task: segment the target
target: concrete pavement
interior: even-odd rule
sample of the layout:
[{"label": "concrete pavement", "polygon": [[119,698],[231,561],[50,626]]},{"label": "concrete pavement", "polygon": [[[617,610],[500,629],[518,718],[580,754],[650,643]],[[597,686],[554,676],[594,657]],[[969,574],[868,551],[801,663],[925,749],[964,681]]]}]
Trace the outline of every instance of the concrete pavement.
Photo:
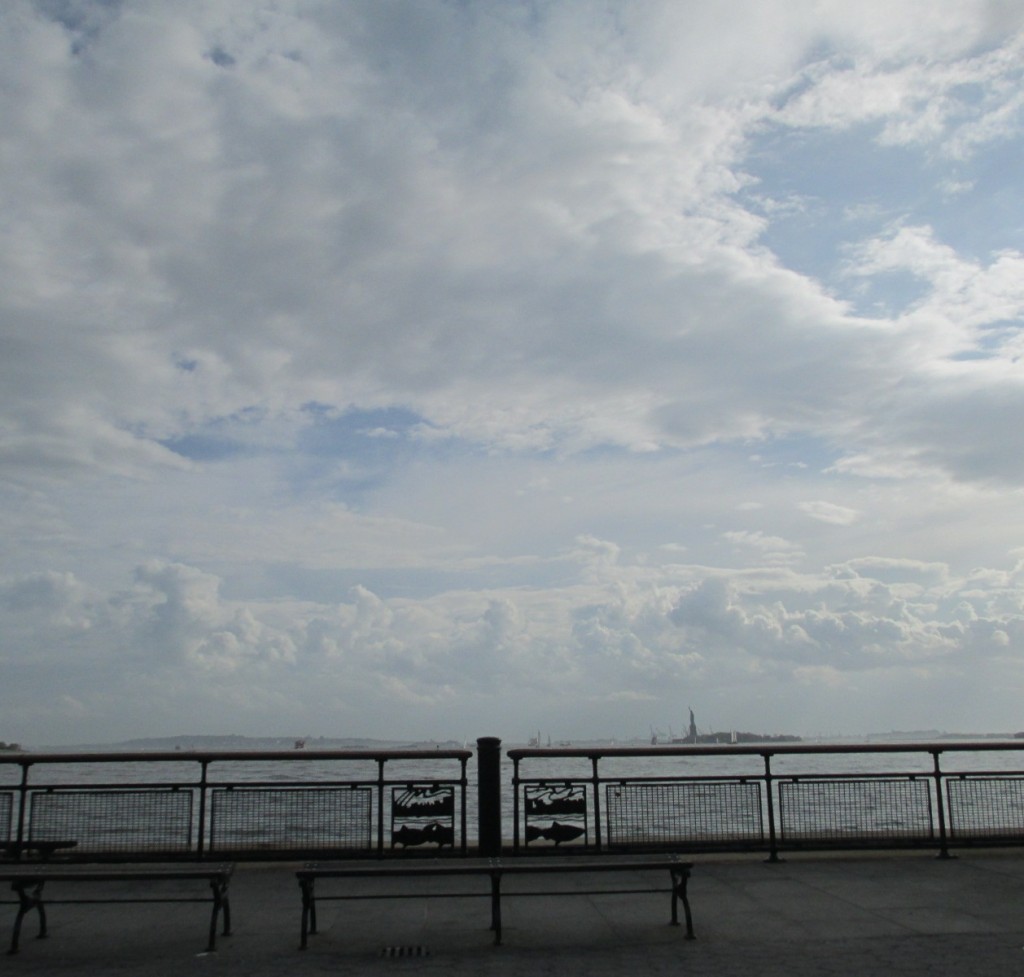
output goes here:
[{"label": "concrete pavement", "polygon": [[[33,975],[130,974],[139,977],[181,977],[192,974],[257,977],[330,974],[411,974],[444,977],[543,975],[602,977],[681,974],[714,977],[831,977],[835,975],[975,975],[979,977],[1024,977],[1024,853],[970,852],[945,861],[929,853],[789,858],[773,865],[754,857],[698,857],[689,888],[698,940],[686,941],[683,929],[669,927],[667,894],[516,898],[503,900],[504,946],[492,947],[487,898],[381,899],[319,903],[320,933],[299,953],[300,896],[292,865],[239,865],[231,890],[234,935],[220,939],[216,954],[204,954],[207,904],[55,905],[49,910],[50,939],[35,941],[35,919],[26,919],[22,953],[0,959],[0,973]],[[581,889],[607,881],[593,875],[521,880],[530,889]],[[428,879],[423,886],[455,892],[474,887],[474,879]],[[0,935],[8,940],[15,907],[4,905]],[[393,890],[395,883],[370,881],[365,891]],[[509,879],[503,888],[512,892],[521,881]],[[68,895],[83,896],[80,885]]]}]

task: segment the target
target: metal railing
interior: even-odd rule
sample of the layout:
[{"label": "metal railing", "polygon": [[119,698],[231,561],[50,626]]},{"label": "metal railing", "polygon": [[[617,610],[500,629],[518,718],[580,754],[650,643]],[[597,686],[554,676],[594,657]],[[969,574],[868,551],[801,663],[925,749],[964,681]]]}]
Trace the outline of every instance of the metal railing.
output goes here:
[{"label": "metal railing", "polygon": [[471,848],[483,855],[663,850],[766,852],[772,861],[785,851],[849,848],[931,848],[946,856],[953,847],[1024,844],[1024,740],[867,744],[750,744],[730,746],[515,748],[502,753],[500,739],[478,739],[475,771],[467,771],[471,750],[88,753],[0,753],[0,846],[16,853],[31,844],[75,841],[75,858],[222,858],[247,859],[464,854]]},{"label": "metal railing", "polygon": [[[512,763],[512,848],[519,853],[572,850],[613,851],[670,848],[680,851],[765,851],[773,861],[785,850],[857,848],[935,848],[945,857],[953,846],[1024,844],[1024,740],[972,740],[927,743],[738,745],[565,748],[516,748],[506,752]],[[1003,769],[987,769],[981,761],[997,751],[1003,755]]]},{"label": "metal railing", "polygon": [[0,822],[0,845],[16,854],[34,845],[74,841],[74,858],[216,858],[252,859],[404,855],[420,852],[465,854],[467,847],[468,750],[401,750],[391,751],[197,752],[13,754],[0,757]]}]

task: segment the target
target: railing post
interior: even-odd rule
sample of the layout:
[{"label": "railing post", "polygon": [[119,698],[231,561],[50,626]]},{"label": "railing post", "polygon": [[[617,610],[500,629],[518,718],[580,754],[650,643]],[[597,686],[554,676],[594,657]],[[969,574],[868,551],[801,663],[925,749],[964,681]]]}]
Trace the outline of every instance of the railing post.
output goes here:
[{"label": "railing post", "polygon": [[16,840],[20,846],[26,839],[26,834],[28,811],[27,801],[28,797],[28,781],[31,762],[21,762],[22,771],[19,789],[19,806],[17,818],[17,835]]},{"label": "railing post", "polygon": [[461,805],[460,835],[461,839],[461,851],[462,855],[466,855],[467,849],[467,792],[468,788],[467,767],[467,757],[461,757],[459,761],[461,774],[460,783]]},{"label": "railing post", "polygon": [[478,791],[478,838],[480,854],[486,857],[499,857],[502,849],[500,755],[501,740],[496,737],[482,737],[477,739]]},{"label": "railing post", "polygon": [[208,789],[208,771],[209,759],[200,759],[201,769],[199,788],[199,801],[198,826],[196,842],[197,848],[197,855],[200,859],[204,856],[206,831],[206,818]]},{"label": "railing post", "polygon": [[951,857],[949,852],[948,845],[944,793],[942,787],[942,773],[940,763],[940,750],[933,750],[932,754],[933,760],[933,775],[934,779],[940,842],[940,858],[947,859]]},{"label": "railing post", "polygon": [[384,766],[387,761],[383,756],[376,759],[378,769],[377,774],[377,802],[378,812],[377,835],[377,857],[382,857],[385,850],[385,787]]},{"label": "railing post", "polygon": [[518,855],[520,847],[520,787],[519,768],[520,758],[517,756],[513,758],[513,773],[512,780],[513,802],[513,851]]},{"label": "railing post", "polygon": [[768,862],[775,862],[779,861],[776,833],[775,816],[775,807],[773,793],[773,779],[770,760],[770,753],[766,752],[762,754],[765,772],[764,777],[766,792],[770,852]]}]

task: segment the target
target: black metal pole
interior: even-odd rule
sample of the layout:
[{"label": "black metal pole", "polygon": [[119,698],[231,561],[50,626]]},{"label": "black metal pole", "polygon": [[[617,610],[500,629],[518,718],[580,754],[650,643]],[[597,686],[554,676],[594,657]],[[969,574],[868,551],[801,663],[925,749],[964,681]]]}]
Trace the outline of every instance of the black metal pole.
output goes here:
[{"label": "black metal pole", "polygon": [[501,740],[496,737],[482,737],[477,740],[478,786],[478,815],[479,819],[478,834],[480,854],[486,857],[497,857],[501,855],[502,845],[500,755]]},{"label": "black metal pole", "polygon": [[513,760],[512,792],[513,790],[513,851],[518,855],[520,847],[520,791],[519,768],[520,758],[516,757]]},{"label": "black metal pole", "polygon": [[940,750],[932,750],[933,762],[933,773],[939,831],[940,849],[939,857],[945,859],[951,858],[948,845],[945,805],[945,800],[943,794],[943,776],[940,763]]},{"label": "black metal pole", "polygon": [[459,758],[461,777],[460,781],[461,809],[460,813],[461,819],[460,823],[461,831],[460,835],[461,839],[461,852],[464,857],[467,852],[467,789],[468,785],[467,770],[467,757]]},{"label": "black metal pole", "polygon": [[775,818],[775,806],[773,792],[773,777],[771,769],[771,754],[766,752],[762,754],[764,765],[764,781],[765,785],[769,835],[769,862],[779,862],[779,856],[777,842]]},{"label": "black metal pole", "polygon": [[[377,857],[383,857],[385,850],[385,813],[384,766],[387,758],[377,757],[377,799],[378,813],[377,836]],[[391,829],[394,829],[393,809],[391,813],[392,817]]]},{"label": "black metal pole", "polygon": [[202,858],[205,850],[206,832],[206,819],[208,787],[208,766],[210,761],[206,759],[200,760],[201,772],[199,787],[199,804],[198,829],[196,842],[198,857]]},{"label": "black metal pole", "polygon": [[27,840],[26,836],[28,809],[27,801],[29,773],[31,762],[21,762],[21,780],[19,788],[19,803],[16,840],[19,846]]}]

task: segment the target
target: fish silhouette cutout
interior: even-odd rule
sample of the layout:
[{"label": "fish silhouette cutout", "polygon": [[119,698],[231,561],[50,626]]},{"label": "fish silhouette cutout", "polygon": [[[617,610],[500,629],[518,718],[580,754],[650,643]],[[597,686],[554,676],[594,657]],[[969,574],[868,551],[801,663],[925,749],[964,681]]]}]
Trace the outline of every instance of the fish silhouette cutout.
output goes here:
[{"label": "fish silhouette cutout", "polygon": [[574,840],[580,837],[585,833],[583,828],[554,821],[550,827],[544,832],[544,836],[549,840],[555,842],[556,847],[563,842]]},{"label": "fish silhouette cutout", "polygon": [[408,847],[424,844],[428,840],[424,829],[414,828],[407,825],[404,825],[392,833],[392,844]]},{"label": "fish silhouette cutout", "polygon": [[452,827],[446,826],[439,822],[432,822],[423,829],[424,842],[433,843],[437,844],[439,848],[445,845],[454,846],[454,831]]}]

